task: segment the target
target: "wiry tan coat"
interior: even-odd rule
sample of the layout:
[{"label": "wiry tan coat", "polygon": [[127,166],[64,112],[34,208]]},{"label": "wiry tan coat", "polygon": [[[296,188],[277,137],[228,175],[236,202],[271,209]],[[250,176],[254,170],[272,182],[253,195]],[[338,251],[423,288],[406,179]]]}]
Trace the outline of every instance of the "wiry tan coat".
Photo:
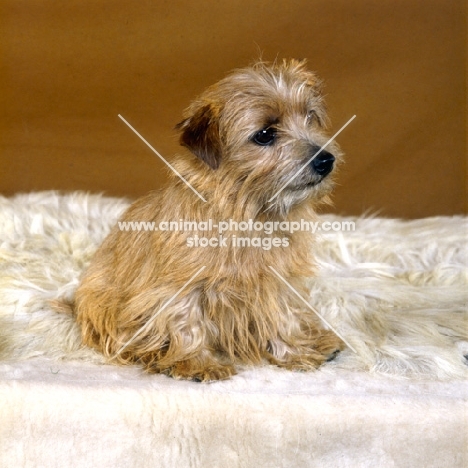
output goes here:
[{"label": "wiry tan coat", "polygon": [[[272,270],[270,266],[306,299],[303,278],[312,275],[313,261],[310,255],[311,236],[309,232],[275,232],[270,235],[260,232],[227,232],[222,235],[229,238],[226,247],[189,247],[186,240],[195,235],[218,238],[219,232],[147,231],[123,231],[116,226],[98,250],[76,293],[75,314],[82,327],[83,341],[119,363],[142,363],[150,372],[163,372],[178,378],[209,380],[226,378],[233,374],[235,363],[257,364],[265,359],[277,365],[293,369],[314,369],[341,347],[341,342],[332,332],[323,329],[318,319]],[[205,203],[182,181],[173,174],[168,190],[151,193],[135,202],[123,216],[122,221],[146,222],[177,221],[274,221],[315,219],[314,206],[326,200],[332,185],[331,176],[322,177],[308,166],[292,180],[288,181],[327,140],[323,132],[326,120],[318,79],[296,60],[270,65],[259,63],[250,68],[239,70],[205,91],[186,111],[186,118],[179,125],[181,143],[191,151],[177,158],[172,165],[204,198]],[[288,247],[232,247],[231,240],[233,235],[245,237],[281,237],[287,239]],[[256,144],[253,138],[260,130],[274,128],[274,141],[267,145]],[[339,149],[332,144],[326,148],[339,160]],[[287,181],[287,186],[275,199],[268,202]]]}]

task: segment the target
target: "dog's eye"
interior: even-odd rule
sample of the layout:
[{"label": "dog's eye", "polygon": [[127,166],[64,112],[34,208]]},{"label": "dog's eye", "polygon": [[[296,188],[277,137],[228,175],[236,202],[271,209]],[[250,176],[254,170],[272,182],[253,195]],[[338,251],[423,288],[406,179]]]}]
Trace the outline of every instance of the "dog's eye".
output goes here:
[{"label": "dog's eye", "polygon": [[307,113],[307,120],[310,122],[315,121],[319,121],[318,117],[317,112],[313,110],[309,110]]},{"label": "dog's eye", "polygon": [[276,138],[277,134],[276,129],[272,127],[269,127],[258,132],[252,137],[252,141],[257,144],[261,146],[268,146],[273,144]]}]

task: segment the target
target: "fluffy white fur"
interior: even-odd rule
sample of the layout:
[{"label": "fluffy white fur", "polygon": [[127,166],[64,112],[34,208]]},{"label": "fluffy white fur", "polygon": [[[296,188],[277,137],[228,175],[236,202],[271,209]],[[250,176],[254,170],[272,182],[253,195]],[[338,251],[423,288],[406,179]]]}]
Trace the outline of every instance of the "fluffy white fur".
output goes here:
[{"label": "fluffy white fur", "polygon": [[[467,219],[460,217],[442,217],[411,221],[404,221],[375,218],[353,218],[356,228],[354,232],[320,232],[316,253],[320,274],[310,280],[310,302],[357,351],[345,350],[330,366],[347,369],[435,378],[464,377],[468,371],[464,342],[468,337]],[[71,316],[54,312],[48,302],[59,297],[72,298],[81,273],[88,263],[94,251],[128,204],[125,200],[77,193],[62,196],[52,191],[0,199],[0,263],[2,270],[0,281],[0,359],[28,359],[41,355],[56,359],[78,359],[99,363],[105,362],[100,354],[81,346],[78,329]],[[327,215],[322,219],[332,221],[345,219]]]},{"label": "fluffy white fur", "polygon": [[415,221],[356,219],[355,233],[323,233],[316,251],[320,267],[319,276],[311,280],[311,302],[349,340],[359,353],[347,350],[337,359],[314,372],[295,373],[270,366],[245,368],[230,380],[205,385],[145,374],[139,368],[104,365],[102,356],[81,346],[78,331],[70,315],[53,313],[47,302],[57,297],[72,297],[80,275],[98,245],[127,204],[122,200],[79,194],[61,196],[51,192],[0,198],[0,466],[29,468],[39,466],[81,468],[96,466],[103,468],[206,467],[254,468],[261,467],[329,468],[370,467],[466,467],[468,462],[467,428],[468,390],[461,338],[467,338],[467,265],[466,246],[467,220],[463,218],[437,218]]}]

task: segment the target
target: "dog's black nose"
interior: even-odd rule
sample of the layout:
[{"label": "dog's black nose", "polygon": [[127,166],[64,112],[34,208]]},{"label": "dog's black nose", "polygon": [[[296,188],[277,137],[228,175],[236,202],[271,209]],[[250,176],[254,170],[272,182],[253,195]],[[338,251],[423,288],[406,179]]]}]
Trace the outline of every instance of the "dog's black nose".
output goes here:
[{"label": "dog's black nose", "polygon": [[332,171],[335,158],[332,154],[324,150],[322,150],[312,161],[312,166],[315,171],[320,175],[324,177]]}]

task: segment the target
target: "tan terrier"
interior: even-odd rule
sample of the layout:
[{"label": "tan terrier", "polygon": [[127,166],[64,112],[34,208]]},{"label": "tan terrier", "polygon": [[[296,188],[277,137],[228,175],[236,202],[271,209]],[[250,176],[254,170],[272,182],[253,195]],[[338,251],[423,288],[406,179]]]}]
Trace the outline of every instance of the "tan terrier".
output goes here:
[{"label": "tan terrier", "polygon": [[[331,142],[324,151],[320,149],[328,140],[324,133],[326,118],[318,77],[306,70],[303,62],[291,60],[271,65],[260,63],[234,72],[208,89],[190,105],[183,120],[178,126],[181,144],[190,150],[172,164],[185,181],[173,174],[170,187],[164,191],[151,193],[133,203],[96,253],[76,292],[75,313],[82,330],[83,341],[119,364],[140,363],[150,372],[161,372],[177,378],[208,381],[228,378],[235,373],[235,364],[258,364],[264,360],[286,369],[305,370],[316,368],[343,347],[342,342],[334,333],[322,327],[319,318],[296,296],[309,297],[304,281],[313,274],[312,233],[282,231],[280,241],[270,232],[258,242],[259,230],[237,232],[235,223],[253,224],[315,219],[314,206],[325,201],[332,187],[330,174],[340,158],[339,148]],[[157,226],[164,222],[205,222],[212,220],[210,231],[197,232],[213,242],[196,245],[199,238],[186,230],[122,230],[122,222],[149,222]],[[229,227],[222,240],[214,226],[229,219]]]}]

